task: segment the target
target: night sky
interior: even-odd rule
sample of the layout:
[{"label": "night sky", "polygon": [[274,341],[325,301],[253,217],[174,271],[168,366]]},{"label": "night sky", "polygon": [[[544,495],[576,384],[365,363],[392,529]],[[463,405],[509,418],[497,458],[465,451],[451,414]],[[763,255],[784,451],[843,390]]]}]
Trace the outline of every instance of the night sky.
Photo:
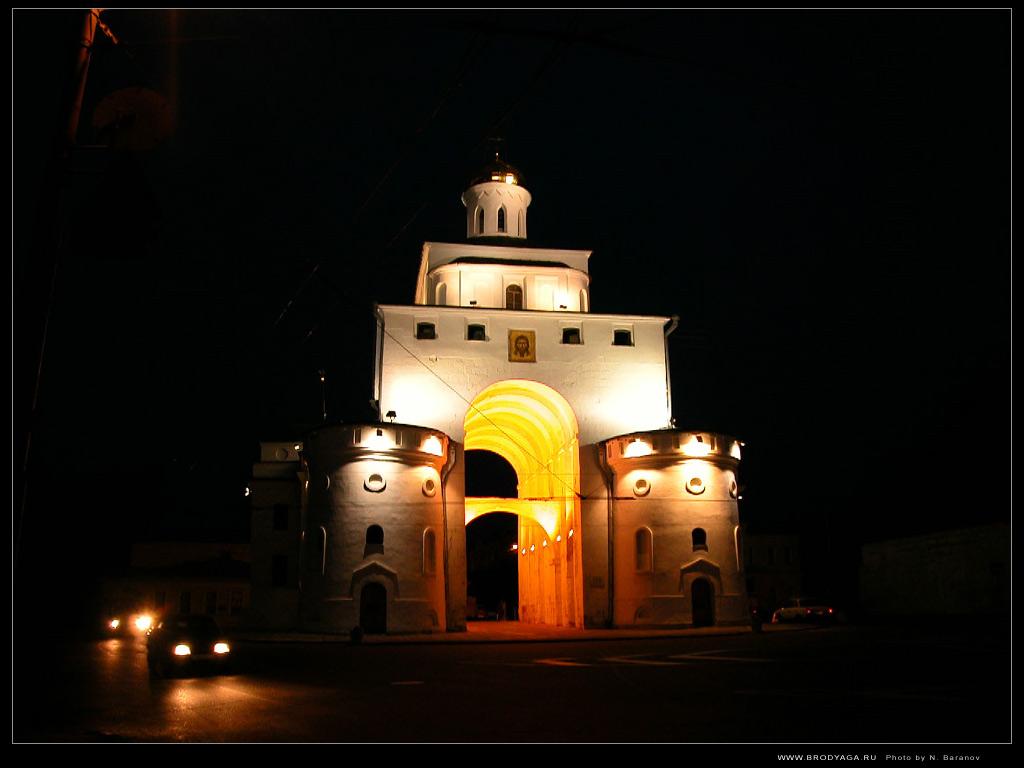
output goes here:
[{"label": "night sky", "polygon": [[[411,303],[422,241],[462,241],[466,232],[460,193],[501,136],[503,158],[520,169],[531,194],[530,241],[543,247],[590,248],[593,311],[680,316],[670,347],[675,423],[732,434],[746,441],[741,517],[750,530],[799,533],[819,558],[804,556],[810,578],[841,591],[855,572],[856,549],[862,541],[1009,519],[1010,379],[1010,11],[436,12],[108,10],[102,16],[122,43],[97,38],[64,207],[63,239],[30,452],[28,497],[18,567],[60,583],[124,560],[132,539],[186,535],[248,537],[244,488],[261,439],[295,439],[320,420],[320,367],[327,371],[330,419],[370,419],[375,303]],[[13,497],[17,532],[25,438],[50,269],[39,239],[53,228],[44,182],[80,20],[71,12],[17,11],[13,13]],[[137,85],[167,99],[174,132],[149,152],[100,150],[92,114],[108,94]]]}]

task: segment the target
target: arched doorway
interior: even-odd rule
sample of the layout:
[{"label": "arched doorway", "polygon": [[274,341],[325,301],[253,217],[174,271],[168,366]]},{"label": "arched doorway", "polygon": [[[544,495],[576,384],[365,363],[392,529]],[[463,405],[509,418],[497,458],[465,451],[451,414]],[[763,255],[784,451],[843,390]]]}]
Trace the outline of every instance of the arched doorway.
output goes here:
[{"label": "arched doorway", "polygon": [[714,613],[713,602],[714,592],[712,583],[706,579],[698,578],[691,585],[692,615],[693,627],[714,626]]},{"label": "arched doorway", "polygon": [[467,620],[516,620],[518,616],[518,516],[510,513],[494,512],[475,518],[466,528],[467,596]]},{"label": "arched doorway", "polygon": [[377,582],[369,582],[363,586],[360,592],[360,624],[365,634],[385,634],[387,630],[387,590],[385,586]]},{"label": "arched doorway", "polygon": [[515,471],[517,482],[515,498],[466,495],[466,523],[491,512],[511,512],[519,516],[518,604],[520,621],[565,626],[583,626],[583,611],[579,481],[578,425],[571,407],[557,391],[537,382],[525,380],[507,380],[490,385],[475,397],[465,417],[465,451],[489,451],[503,457]]}]

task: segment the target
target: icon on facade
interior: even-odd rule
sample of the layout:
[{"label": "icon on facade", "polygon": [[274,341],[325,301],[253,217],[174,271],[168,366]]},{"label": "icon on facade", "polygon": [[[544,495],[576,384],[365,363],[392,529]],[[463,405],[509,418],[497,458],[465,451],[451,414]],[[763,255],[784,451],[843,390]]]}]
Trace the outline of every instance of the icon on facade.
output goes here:
[{"label": "icon on facade", "polygon": [[535,331],[508,330],[508,359],[512,362],[536,362]]}]

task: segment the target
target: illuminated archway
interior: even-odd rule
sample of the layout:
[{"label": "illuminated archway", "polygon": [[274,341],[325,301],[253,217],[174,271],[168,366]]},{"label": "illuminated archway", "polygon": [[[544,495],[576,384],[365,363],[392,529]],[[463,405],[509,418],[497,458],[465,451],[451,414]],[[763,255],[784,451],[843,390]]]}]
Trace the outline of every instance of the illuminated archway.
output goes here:
[{"label": "illuminated archway", "polygon": [[466,499],[466,523],[489,512],[515,512],[519,517],[519,620],[531,623],[583,626],[583,615],[580,510],[578,423],[570,405],[555,389],[530,380],[507,380],[490,385],[475,397],[465,417],[465,450],[488,450],[505,458],[515,470],[518,480],[516,499],[470,497]]}]

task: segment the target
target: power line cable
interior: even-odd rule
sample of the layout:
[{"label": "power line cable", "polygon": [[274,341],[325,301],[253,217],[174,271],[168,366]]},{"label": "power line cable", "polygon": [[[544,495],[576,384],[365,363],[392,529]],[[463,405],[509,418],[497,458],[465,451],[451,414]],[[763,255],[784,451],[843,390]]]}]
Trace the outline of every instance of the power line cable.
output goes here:
[{"label": "power line cable", "polygon": [[[544,470],[568,489],[572,497],[578,497],[582,498],[578,492],[570,486],[556,473],[547,468],[550,462],[546,463],[537,458],[532,452],[520,444],[509,434],[497,424],[471,401],[464,396],[435,371],[429,365],[392,335],[385,327],[380,326],[383,333],[421,365],[465,403],[473,409],[526,455],[532,459]],[[578,437],[574,436],[565,445],[569,444]]]},{"label": "power line cable", "polygon": [[[556,473],[548,467],[554,461],[554,457],[546,463],[542,461],[494,422],[490,418],[435,371],[429,365],[392,335],[387,329],[381,326],[382,332],[414,359],[422,365],[433,375],[460,398],[464,402],[471,407],[507,438],[518,448],[537,463],[543,471],[555,478],[575,497],[584,498],[581,494],[569,485]],[[321,278],[327,286],[346,299],[351,299],[347,292],[321,274]],[[571,437],[551,453],[556,454],[571,445],[573,441],[578,440],[578,434]],[[566,497],[551,497],[555,498],[568,498]]]},{"label": "power line cable", "polygon": [[[567,44],[574,39],[575,31],[579,25],[578,17],[574,14],[565,29],[558,37],[530,79],[499,117],[483,133],[480,141],[476,146],[476,151],[488,142],[521,104],[552,67],[564,55]],[[429,201],[424,200],[416,210],[388,242],[385,248],[389,248],[413,222],[426,207]],[[303,339],[304,344],[318,331],[322,323],[318,321],[308,330]],[[278,323],[297,296],[305,287],[308,277],[279,317]],[[461,85],[461,80],[471,60],[467,55],[457,85]],[[332,312],[338,303],[337,299],[327,308],[326,313]],[[432,114],[428,123],[433,120],[440,108],[440,105]],[[449,94],[454,88],[444,95],[442,103],[447,100]],[[384,176],[388,177],[394,168],[389,168]],[[473,44],[483,35],[479,33]],[[371,193],[371,197],[376,194],[377,188]],[[360,206],[360,212],[365,206]]]},{"label": "power line cable", "polygon": [[[420,139],[437,117],[454,92],[461,86],[464,77],[474,59],[484,47],[479,44],[484,34],[478,33],[471,41],[461,61],[454,80],[445,90],[427,118],[399,147],[395,156],[381,177],[361,203],[355,208],[348,224],[349,233],[400,164],[405,160],[411,146]],[[296,300],[305,289],[311,279],[319,270],[323,259],[320,259],[287,301],[274,323],[273,328],[277,327],[290,310]],[[318,323],[304,335],[307,340],[315,331]]]}]

